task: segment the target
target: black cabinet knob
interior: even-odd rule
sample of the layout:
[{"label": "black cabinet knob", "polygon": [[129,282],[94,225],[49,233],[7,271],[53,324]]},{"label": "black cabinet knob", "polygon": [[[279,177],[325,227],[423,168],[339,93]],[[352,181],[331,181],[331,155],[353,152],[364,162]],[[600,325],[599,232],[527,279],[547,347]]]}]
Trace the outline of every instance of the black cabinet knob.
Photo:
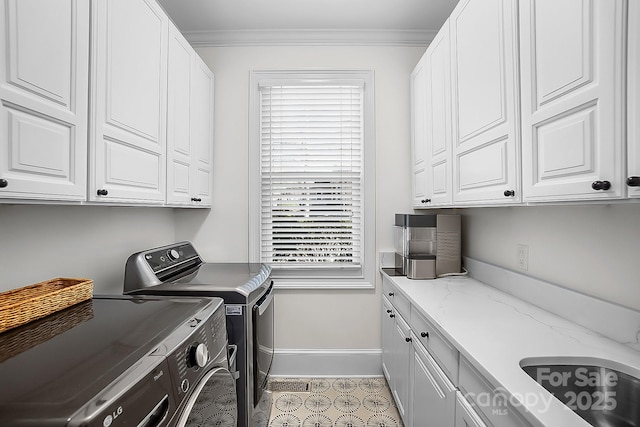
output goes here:
[{"label": "black cabinet knob", "polygon": [[8,185],[8,181],[4,179],[0,179],[0,188],[6,188]]},{"label": "black cabinet knob", "polygon": [[388,309],[385,311],[388,313],[392,313],[392,310]]},{"label": "black cabinet knob", "polygon": [[427,338],[429,337],[429,333],[427,332],[421,332],[421,334],[420,334],[422,338]]},{"label": "black cabinet knob", "polygon": [[98,189],[97,191],[97,195],[100,196],[106,196],[108,195],[108,191],[105,189]]},{"label": "black cabinet knob", "polygon": [[[630,176],[632,177],[628,177],[626,181],[626,184],[631,187],[640,187],[640,177],[636,176]],[[1,183],[0,185],[1,187]]]},{"label": "black cabinet knob", "polygon": [[390,318],[394,318],[396,316],[394,314],[390,314],[389,316]]},{"label": "black cabinet knob", "polygon": [[514,197],[515,195],[515,191],[513,190],[505,190],[503,194],[504,194],[505,197]]},{"label": "black cabinet knob", "polygon": [[431,201],[431,199],[423,199],[422,198],[421,203],[430,203]]},{"label": "black cabinet knob", "polygon": [[598,191],[605,191],[610,189],[612,184],[608,181],[596,181],[592,183],[592,189]]},{"label": "black cabinet knob", "polygon": [[394,297],[394,293],[393,292],[389,292],[388,295],[392,297],[393,295]]},{"label": "black cabinet knob", "polygon": [[407,338],[406,336],[405,341],[408,343],[412,341],[412,338],[408,337]]}]

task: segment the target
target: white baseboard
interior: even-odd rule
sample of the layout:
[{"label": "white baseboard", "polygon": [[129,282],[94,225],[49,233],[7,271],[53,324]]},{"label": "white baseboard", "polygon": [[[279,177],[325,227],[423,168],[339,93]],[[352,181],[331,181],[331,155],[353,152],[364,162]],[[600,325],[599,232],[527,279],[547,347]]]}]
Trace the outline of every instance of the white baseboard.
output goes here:
[{"label": "white baseboard", "polygon": [[275,349],[274,357],[269,376],[278,377],[336,377],[340,376],[359,377],[382,376],[381,359],[381,349],[345,349],[333,350],[311,349]]}]

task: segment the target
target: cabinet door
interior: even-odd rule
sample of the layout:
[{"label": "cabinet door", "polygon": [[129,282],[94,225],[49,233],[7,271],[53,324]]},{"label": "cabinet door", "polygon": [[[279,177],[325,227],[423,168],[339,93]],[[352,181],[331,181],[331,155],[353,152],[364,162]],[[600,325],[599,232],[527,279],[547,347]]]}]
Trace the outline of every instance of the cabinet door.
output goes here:
[{"label": "cabinet door", "polygon": [[640,198],[640,83],[640,2],[632,0],[629,4],[629,16],[628,23],[629,27],[628,50],[628,111],[627,115],[628,133],[627,141],[628,171],[628,194],[629,197]]},{"label": "cabinet door", "polygon": [[195,53],[192,48],[175,26],[170,25],[169,31],[168,58],[167,131],[167,204],[174,205],[192,205],[190,190],[193,185],[190,174],[193,152],[191,130],[191,117],[192,71]]},{"label": "cabinet door", "polygon": [[92,2],[92,33],[92,101],[93,117],[91,165],[90,201],[116,201],[150,203],[161,203],[165,201],[166,169],[165,157],[166,123],[167,48],[168,19],[154,0],[105,0]]},{"label": "cabinet door", "polygon": [[[523,194],[525,201],[543,201],[589,199],[614,199],[624,196],[623,171],[623,62],[623,0],[568,0],[560,2],[525,0],[520,3],[520,33],[522,84]],[[595,181],[606,181],[611,184],[608,190],[596,190]]]},{"label": "cabinet door", "polygon": [[411,397],[412,405],[411,418],[413,426],[450,426],[454,425],[456,389],[446,375],[418,341],[414,337],[413,356],[411,363],[412,378]]},{"label": "cabinet door", "polygon": [[455,424],[455,427],[493,427],[486,423],[485,423],[466,400],[460,392],[456,392]]},{"label": "cabinet door", "polygon": [[409,394],[410,372],[409,364],[411,356],[410,329],[406,321],[394,310],[396,314],[393,334],[392,339],[392,369],[390,373],[392,379],[391,390],[397,405],[398,410],[404,422],[407,423]]},{"label": "cabinet door", "polygon": [[426,55],[424,55],[414,69],[410,77],[411,109],[411,137],[413,184],[413,207],[423,207],[428,204],[428,177],[426,168],[427,164],[426,159],[426,106],[427,102],[426,83],[427,74],[426,65]]},{"label": "cabinet door", "polygon": [[212,200],[212,189],[213,183],[212,179],[214,116],[214,76],[205,63],[196,55],[193,77],[191,129],[193,150],[192,179],[194,186],[192,190],[192,196],[197,199],[197,205],[211,206]]},{"label": "cabinet door", "polygon": [[458,204],[488,202],[494,204],[519,202],[519,171],[520,147],[517,111],[516,46],[517,35],[515,2],[510,0],[490,0],[480,1],[460,0],[450,18],[452,62],[453,148],[453,201]]},{"label": "cabinet door", "polygon": [[452,174],[451,165],[451,95],[450,72],[449,25],[447,20],[426,51],[427,60],[426,87],[426,173],[427,177],[426,190],[427,198],[431,200],[430,205],[447,205],[451,203]]},{"label": "cabinet door", "polygon": [[89,44],[89,6],[87,1],[71,0],[5,0],[0,5],[0,54],[2,58],[0,69],[0,161],[0,197],[32,199],[67,200],[84,200],[86,196],[87,110],[88,102]]},{"label": "cabinet door", "polygon": [[381,328],[382,332],[381,340],[382,350],[382,367],[384,375],[390,385],[392,380],[390,375],[392,371],[393,338],[395,323],[394,318],[395,316],[393,308],[389,301],[383,297],[381,318],[382,322]]}]

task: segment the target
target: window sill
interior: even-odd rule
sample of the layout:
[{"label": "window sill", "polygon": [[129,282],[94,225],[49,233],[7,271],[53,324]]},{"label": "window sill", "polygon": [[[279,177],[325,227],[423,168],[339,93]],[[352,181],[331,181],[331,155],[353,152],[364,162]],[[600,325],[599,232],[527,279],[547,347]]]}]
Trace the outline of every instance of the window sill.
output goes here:
[{"label": "window sill", "polygon": [[333,281],[317,279],[311,280],[297,279],[297,280],[273,278],[274,282],[274,288],[277,289],[313,290],[323,290],[332,289],[339,290],[362,290],[375,289],[375,285],[371,282],[362,280],[358,281],[351,281],[347,280],[339,281]]}]

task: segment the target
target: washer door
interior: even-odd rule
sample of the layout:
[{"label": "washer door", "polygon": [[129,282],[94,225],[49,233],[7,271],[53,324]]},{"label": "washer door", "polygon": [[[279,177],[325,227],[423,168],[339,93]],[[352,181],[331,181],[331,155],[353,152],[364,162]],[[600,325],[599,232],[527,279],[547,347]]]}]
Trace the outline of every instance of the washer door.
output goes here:
[{"label": "washer door", "polygon": [[192,393],[189,397],[186,405],[177,423],[177,427],[193,427],[210,426],[233,427],[237,427],[237,400],[235,384],[235,380],[229,370],[220,367],[213,369],[206,374],[197,385]]}]

